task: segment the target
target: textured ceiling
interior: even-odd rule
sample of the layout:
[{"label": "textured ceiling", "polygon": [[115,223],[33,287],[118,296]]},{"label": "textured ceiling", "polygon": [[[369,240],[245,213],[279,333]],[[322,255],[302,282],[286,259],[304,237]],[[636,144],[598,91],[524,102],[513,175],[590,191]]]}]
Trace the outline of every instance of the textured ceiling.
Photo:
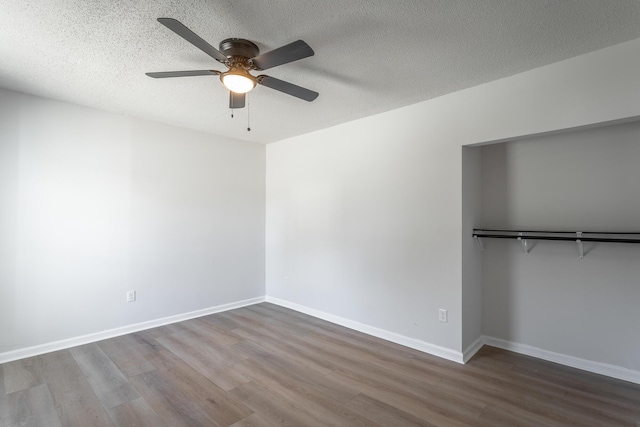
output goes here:
[{"label": "textured ceiling", "polygon": [[[295,0],[188,0],[180,1],[88,0],[48,0],[28,1],[0,0],[0,87],[255,142],[268,143],[449,93],[640,37],[640,0],[442,0],[438,1],[328,0],[303,1]],[[319,98],[311,104],[259,85],[249,96],[252,132],[246,132],[247,109],[239,110],[231,120],[227,93],[216,76],[151,79],[144,72],[225,68],[157,22],[158,17],[174,17],[216,47],[220,40],[231,37],[250,38],[264,52],[301,38],[316,51],[313,57],[267,70],[263,73],[320,92]]]}]

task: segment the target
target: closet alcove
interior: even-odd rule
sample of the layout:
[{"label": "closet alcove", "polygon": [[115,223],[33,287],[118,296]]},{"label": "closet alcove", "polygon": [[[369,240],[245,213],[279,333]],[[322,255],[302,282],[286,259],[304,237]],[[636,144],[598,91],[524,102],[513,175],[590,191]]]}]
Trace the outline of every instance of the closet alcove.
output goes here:
[{"label": "closet alcove", "polygon": [[[509,345],[525,346],[564,356],[640,370],[640,342],[637,338],[637,326],[640,322],[640,245],[630,244],[639,241],[640,223],[640,122],[635,121],[523,139],[463,148],[463,310],[470,318],[481,319],[479,328],[474,321],[464,327],[463,335],[472,336],[480,327],[482,336]],[[635,242],[607,241],[623,236]],[[547,238],[535,239],[525,233],[534,233]],[[508,239],[498,235],[496,229],[508,234]],[[548,236],[562,236],[568,239],[556,239]]]}]

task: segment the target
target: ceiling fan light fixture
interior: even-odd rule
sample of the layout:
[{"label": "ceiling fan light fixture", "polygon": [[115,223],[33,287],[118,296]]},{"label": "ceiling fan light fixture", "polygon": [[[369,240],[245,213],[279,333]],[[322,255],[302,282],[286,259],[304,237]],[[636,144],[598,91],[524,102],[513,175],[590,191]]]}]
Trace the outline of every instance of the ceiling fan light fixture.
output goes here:
[{"label": "ceiling fan light fixture", "polygon": [[221,74],[220,78],[224,86],[228,88],[232,92],[241,94],[246,93],[253,89],[256,85],[255,78],[246,71],[242,69],[232,69],[227,72],[222,74]]},{"label": "ceiling fan light fixture", "polygon": [[197,48],[228,68],[225,73],[215,70],[170,71],[146,73],[150,78],[167,78],[193,76],[202,76],[219,75],[222,85],[230,90],[229,108],[244,108],[246,99],[245,94],[250,91],[258,84],[309,102],[315,100],[319,94],[313,91],[282,80],[265,75],[253,76],[250,71],[262,71],[303,59],[314,55],[314,52],[308,44],[302,40],[298,40],[261,54],[257,45],[249,40],[240,38],[228,38],[221,41],[217,49],[204,40],[183,24],[175,19],[163,17],[157,19],[160,23]]}]

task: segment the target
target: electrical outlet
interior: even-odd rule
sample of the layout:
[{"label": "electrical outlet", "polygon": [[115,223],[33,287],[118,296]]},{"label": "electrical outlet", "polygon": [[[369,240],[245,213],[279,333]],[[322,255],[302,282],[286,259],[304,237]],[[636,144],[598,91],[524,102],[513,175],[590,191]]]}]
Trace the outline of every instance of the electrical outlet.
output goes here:
[{"label": "electrical outlet", "polygon": [[287,286],[289,285],[289,278],[288,276],[284,276],[284,285]]},{"label": "electrical outlet", "polygon": [[136,291],[134,290],[130,291],[128,291],[126,295],[127,299],[127,302],[134,302],[136,299]]},{"label": "electrical outlet", "polygon": [[447,310],[443,309],[439,309],[439,321],[442,322],[446,323],[448,321],[447,318]]}]

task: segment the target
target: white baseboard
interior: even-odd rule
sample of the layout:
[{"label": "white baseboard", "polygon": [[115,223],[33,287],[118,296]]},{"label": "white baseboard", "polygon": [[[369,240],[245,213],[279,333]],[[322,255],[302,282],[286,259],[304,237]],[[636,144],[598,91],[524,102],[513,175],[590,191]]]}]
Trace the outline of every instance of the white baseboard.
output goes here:
[{"label": "white baseboard", "polygon": [[497,338],[484,336],[483,339],[483,344],[511,351],[525,355],[530,356],[582,370],[634,383],[640,384],[640,372],[614,365],[593,361],[553,352],[524,344],[516,343]]},{"label": "white baseboard", "polygon": [[485,345],[493,346],[507,350],[590,372],[634,383],[640,384],[640,372],[614,365],[588,360],[553,352],[523,344],[516,343],[492,337],[484,336],[479,337],[461,353],[451,349],[435,345],[337,316],[282,299],[266,296],[265,301],[281,306],[367,334],[430,354],[460,363],[466,363]]},{"label": "white baseboard", "polygon": [[103,340],[156,327],[265,302],[269,302],[284,307],[370,335],[433,355],[459,363],[467,363],[485,344],[491,346],[594,373],[634,383],[640,385],[640,372],[614,365],[583,359],[493,337],[481,336],[462,352],[439,346],[334,315],[274,297],[266,296],[244,300],[162,318],[99,332],[11,351],[0,353],[0,364]]},{"label": "white baseboard", "polygon": [[485,343],[485,336],[480,336],[470,345],[463,351],[463,363],[467,363],[483,346]]},{"label": "white baseboard", "polygon": [[217,313],[243,307],[260,303],[266,301],[264,296],[207,308],[130,325],[72,338],[57,341],[2,353],[0,353],[0,364],[69,348],[123,335],[157,327],[182,321]]},{"label": "white baseboard", "polygon": [[337,316],[288,301],[266,295],[266,301],[290,309],[342,326],[373,336],[433,355],[440,357],[459,363],[463,363],[463,354],[457,351],[391,332]]}]

